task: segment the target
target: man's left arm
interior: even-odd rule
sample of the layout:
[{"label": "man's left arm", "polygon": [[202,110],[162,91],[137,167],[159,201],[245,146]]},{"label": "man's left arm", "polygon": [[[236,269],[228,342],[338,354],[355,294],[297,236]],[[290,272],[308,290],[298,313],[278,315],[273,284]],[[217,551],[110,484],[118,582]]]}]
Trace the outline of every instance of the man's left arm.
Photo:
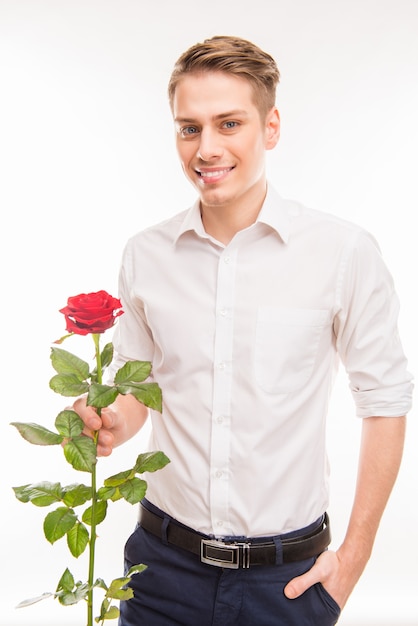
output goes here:
[{"label": "man's left arm", "polygon": [[363,418],[362,434],[355,496],[346,536],[341,546],[335,551],[328,550],[321,554],[311,569],[304,574],[290,581],[285,589],[286,596],[291,599],[298,597],[308,588],[318,582],[322,584],[342,609],[360,577],[370,557],[380,521],[397,476],[401,461],[405,437],[406,417],[375,417]]}]

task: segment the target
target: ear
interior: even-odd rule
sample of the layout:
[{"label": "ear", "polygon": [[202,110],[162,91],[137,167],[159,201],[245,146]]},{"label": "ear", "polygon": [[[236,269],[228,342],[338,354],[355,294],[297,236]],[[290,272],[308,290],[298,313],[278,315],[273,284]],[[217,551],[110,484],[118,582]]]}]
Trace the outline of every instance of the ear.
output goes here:
[{"label": "ear", "polygon": [[266,150],[270,150],[274,148],[277,144],[279,140],[280,134],[280,117],[278,109],[274,106],[267,114],[265,124],[265,146]]}]

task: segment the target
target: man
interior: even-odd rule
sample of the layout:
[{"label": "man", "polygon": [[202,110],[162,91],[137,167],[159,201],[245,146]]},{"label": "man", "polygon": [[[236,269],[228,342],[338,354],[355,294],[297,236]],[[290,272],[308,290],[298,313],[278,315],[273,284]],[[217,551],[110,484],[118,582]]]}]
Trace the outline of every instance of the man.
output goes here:
[{"label": "man", "polygon": [[[234,37],[214,37],[186,51],[176,63],[168,89],[175,126],[177,149],[184,172],[199,194],[194,207],[133,237],[126,245],[120,275],[120,295],[124,310],[115,334],[115,370],[129,359],[152,360],[154,377],[163,390],[163,414],[153,413],[150,448],[164,450],[172,463],[148,477],[147,497],[140,509],[140,524],[127,542],[125,553],[126,567],[143,561],[149,569],[132,579],[135,598],[121,604],[120,626],[270,625],[327,626],[335,623],[368,560],[380,520],[398,472],[403,446],[406,414],[411,405],[412,385],[397,331],[397,301],[392,282],[373,237],[355,225],[282,199],[266,181],[265,154],[279,142],[280,120],[274,97],[280,74],[272,57],[251,43]],[[327,550],[329,535],[325,422],[327,405],[338,358],[347,370],[358,416],[364,418],[356,493],[345,539],[336,551]],[[131,396],[119,396],[114,405],[102,411],[101,419],[80,398],[75,404],[88,429],[99,430],[98,453],[104,455],[134,435],[147,419],[147,410]]]}]

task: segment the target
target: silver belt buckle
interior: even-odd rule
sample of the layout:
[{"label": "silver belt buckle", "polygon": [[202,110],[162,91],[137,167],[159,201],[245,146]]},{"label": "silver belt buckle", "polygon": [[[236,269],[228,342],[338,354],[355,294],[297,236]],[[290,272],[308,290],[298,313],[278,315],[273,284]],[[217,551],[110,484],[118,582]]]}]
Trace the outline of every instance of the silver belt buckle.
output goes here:
[{"label": "silver belt buckle", "polygon": [[214,566],[231,569],[246,568],[250,568],[250,544],[245,542],[227,543],[216,540],[201,539],[201,562]]}]

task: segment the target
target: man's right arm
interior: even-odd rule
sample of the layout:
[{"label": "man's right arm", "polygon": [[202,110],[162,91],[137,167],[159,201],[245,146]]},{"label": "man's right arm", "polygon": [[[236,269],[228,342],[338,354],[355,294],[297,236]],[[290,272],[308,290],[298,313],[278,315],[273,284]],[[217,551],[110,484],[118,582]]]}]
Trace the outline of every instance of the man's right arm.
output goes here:
[{"label": "man's right arm", "polygon": [[114,448],[120,445],[135,435],[143,426],[148,416],[148,408],[131,395],[118,395],[114,403],[102,409],[100,417],[94,408],[86,405],[86,397],[79,398],[74,402],[73,409],[79,414],[85,425],[84,433],[89,436],[93,436],[94,431],[99,431],[97,443],[97,452],[98,456],[109,456]]}]

